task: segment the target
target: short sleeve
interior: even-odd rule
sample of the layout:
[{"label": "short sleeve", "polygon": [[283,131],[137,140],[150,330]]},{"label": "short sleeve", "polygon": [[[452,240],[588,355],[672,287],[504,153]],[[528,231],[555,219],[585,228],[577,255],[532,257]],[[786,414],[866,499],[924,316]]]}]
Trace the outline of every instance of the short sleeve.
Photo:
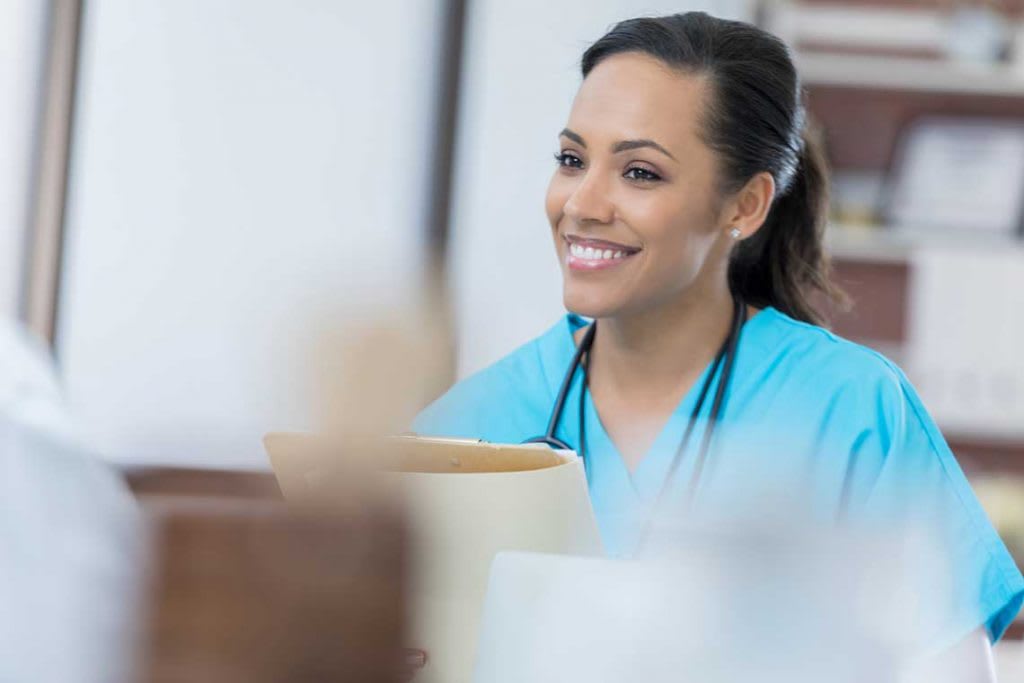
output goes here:
[{"label": "short sleeve", "polygon": [[931,633],[922,635],[932,644],[952,645],[983,625],[995,644],[1019,611],[1024,595],[1024,578],[980,504],[949,447],[912,385],[898,368],[889,365],[890,373],[877,381],[871,393],[877,425],[865,431],[851,457],[851,482],[847,492],[850,512],[888,523],[902,522],[925,531],[938,550],[938,558],[943,561],[948,595],[930,595],[938,621]]}]

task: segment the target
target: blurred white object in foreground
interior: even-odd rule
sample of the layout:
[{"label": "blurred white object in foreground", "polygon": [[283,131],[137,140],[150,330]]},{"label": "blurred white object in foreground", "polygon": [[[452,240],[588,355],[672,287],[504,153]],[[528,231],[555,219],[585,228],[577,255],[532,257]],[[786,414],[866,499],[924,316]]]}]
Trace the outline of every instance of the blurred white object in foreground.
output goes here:
[{"label": "blurred white object in foreground", "polygon": [[121,680],[128,666],[130,617],[134,605],[139,527],[135,505],[121,479],[72,440],[73,429],[45,350],[16,328],[4,322],[0,328],[0,601],[3,617],[0,621],[0,681],[43,683],[107,683]]},{"label": "blurred white object in foreground", "polygon": [[919,639],[936,617],[926,596],[942,588],[943,572],[928,544],[909,536],[875,537],[766,527],[698,528],[677,537],[673,552],[640,561],[601,560],[506,552],[494,560],[473,683],[542,682],[700,681],[704,683],[737,683],[755,680],[764,683],[903,681],[917,659],[927,652]]},{"label": "blurred white object in foreground", "polygon": [[56,436],[69,437],[73,431],[72,422],[64,401],[49,353],[42,342],[27,330],[8,320],[0,319],[0,416],[4,417]]}]

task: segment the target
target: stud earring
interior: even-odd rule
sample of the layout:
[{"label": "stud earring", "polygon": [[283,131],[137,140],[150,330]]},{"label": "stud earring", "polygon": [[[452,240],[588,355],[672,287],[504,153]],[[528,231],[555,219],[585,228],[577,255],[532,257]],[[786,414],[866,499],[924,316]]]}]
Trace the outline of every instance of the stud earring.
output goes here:
[{"label": "stud earring", "polygon": [[729,231],[729,235],[733,240],[739,239],[742,233],[739,228],[734,227]]}]

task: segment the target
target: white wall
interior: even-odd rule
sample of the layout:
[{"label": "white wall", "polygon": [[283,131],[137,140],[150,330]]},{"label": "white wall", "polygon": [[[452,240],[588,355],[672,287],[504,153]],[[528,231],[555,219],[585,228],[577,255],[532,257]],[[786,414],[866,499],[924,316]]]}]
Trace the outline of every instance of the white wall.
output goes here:
[{"label": "white wall", "polygon": [[560,276],[543,207],[547,184],[553,172],[558,132],[564,127],[580,79],[578,64],[583,51],[618,20],[641,15],[657,15],[700,9],[721,17],[749,19],[751,3],[746,0],[557,0],[518,0],[477,0],[471,3],[464,89],[465,96],[459,141],[454,224],[453,286],[458,302],[459,373],[464,375],[486,365],[546,329],[563,313]]},{"label": "white wall", "polygon": [[39,110],[46,24],[46,3],[35,0],[4,0],[0,5],[0,140],[4,141],[3,152],[0,156],[0,318],[17,316],[22,282],[25,232],[28,220],[36,129],[36,117]]},{"label": "white wall", "polygon": [[422,221],[430,140],[438,3],[414,0],[359,3],[330,0],[91,0],[86,7],[80,87],[72,153],[67,250],[61,296],[58,351],[72,404],[89,436],[113,461],[265,466],[260,436],[268,430],[310,428],[309,388],[305,383],[311,330],[324,310],[341,301],[354,313],[385,301],[407,300],[420,275]]}]

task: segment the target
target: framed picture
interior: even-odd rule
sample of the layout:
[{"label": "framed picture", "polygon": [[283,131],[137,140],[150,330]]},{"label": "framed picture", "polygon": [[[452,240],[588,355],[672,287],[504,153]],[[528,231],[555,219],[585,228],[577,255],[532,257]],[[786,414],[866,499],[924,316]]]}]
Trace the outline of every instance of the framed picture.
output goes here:
[{"label": "framed picture", "polygon": [[1024,122],[994,119],[939,117],[918,118],[908,126],[898,143],[891,167],[882,209],[883,217],[892,228],[922,232],[966,232],[1004,236],[1020,234],[1024,223]]}]

